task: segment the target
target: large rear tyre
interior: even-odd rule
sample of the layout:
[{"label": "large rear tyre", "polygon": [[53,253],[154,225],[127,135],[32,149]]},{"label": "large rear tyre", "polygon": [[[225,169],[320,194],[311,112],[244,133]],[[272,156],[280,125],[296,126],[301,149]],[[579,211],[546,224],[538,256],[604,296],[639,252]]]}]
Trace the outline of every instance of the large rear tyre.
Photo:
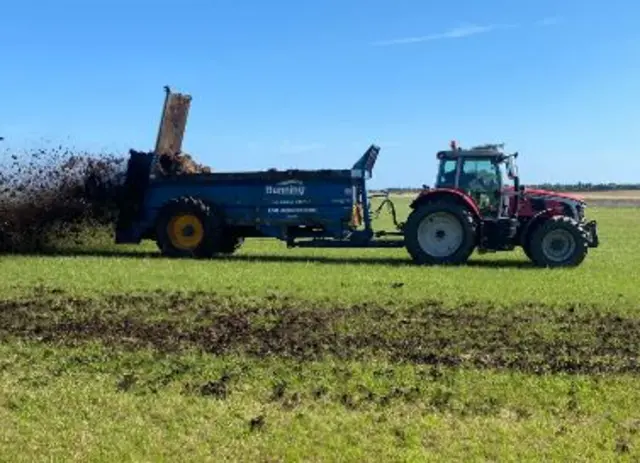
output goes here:
[{"label": "large rear tyre", "polygon": [[232,231],[228,229],[224,231],[220,244],[219,248],[219,252],[223,254],[230,255],[234,253],[241,247],[244,242],[244,238],[240,236],[235,235]]},{"label": "large rear tyre", "polygon": [[163,255],[169,257],[183,257],[210,258],[217,252],[220,244],[223,230],[221,217],[213,210],[211,206],[199,199],[191,197],[182,197],[170,201],[165,205],[160,213],[157,223],[156,232],[157,245]]},{"label": "large rear tyre", "polygon": [[458,265],[466,262],[476,247],[476,223],[473,216],[467,208],[452,202],[441,201],[426,204],[412,211],[408,218],[404,229],[405,247],[415,263],[423,265]]},{"label": "large rear tyre", "polygon": [[580,265],[586,257],[588,250],[588,244],[586,232],[580,223],[568,216],[552,216],[533,231],[529,244],[529,253],[534,264],[540,267],[574,267]]}]

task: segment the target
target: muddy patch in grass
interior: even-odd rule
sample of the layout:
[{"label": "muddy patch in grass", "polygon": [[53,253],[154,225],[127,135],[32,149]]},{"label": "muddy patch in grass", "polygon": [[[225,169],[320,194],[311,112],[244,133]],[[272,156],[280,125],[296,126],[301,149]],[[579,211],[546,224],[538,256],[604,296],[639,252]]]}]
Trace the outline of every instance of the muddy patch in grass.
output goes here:
[{"label": "muddy patch in grass", "polygon": [[435,302],[405,308],[364,305],[331,308],[310,306],[291,300],[256,301],[243,303],[229,298],[205,293],[185,295],[155,293],[141,296],[117,296],[89,299],[49,294],[22,300],[0,301],[0,340],[19,338],[71,345],[98,340],[107,345],[133,349],[149,347],[167,352],[196,348],[212,354],[241,353],[259,357],[274,356],[299,360],[316,360],[328,356],[341,359],[366,359],[374,356],[395,361],[435,365],[509,369],[537,373],[560,372],[584,373],[613,372],[639,372],[640,341],[636,335],[640,330],[640,319],[622,317],[598,312],[597,307],[579,311],[555,308],[514,307],[509,310],[496,310],[489,306],[468,304],[458,308],[446,307]]}]

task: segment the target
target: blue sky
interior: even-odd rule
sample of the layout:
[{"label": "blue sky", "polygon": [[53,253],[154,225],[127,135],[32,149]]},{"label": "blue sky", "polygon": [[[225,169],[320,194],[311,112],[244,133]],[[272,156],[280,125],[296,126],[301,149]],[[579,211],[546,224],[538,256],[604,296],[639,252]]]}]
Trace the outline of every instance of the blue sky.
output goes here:
[{"label": "blue sky", "polygon": [[382,147],[371,186],[415,186],[434,182],[437,152],[455,138],[463,145],[505,141],[507,150],[518,151],[523,182],[640,182],[640,150],[635,143],[640,123],[640,3],[636,1],[394,0],[224,0],[172,2],[159,1],[5,1],[0,15],[1,91],[0,134],[11,149],[58,141],[79,149],[121,151],[153,148],[165,85],[194,96],[183,149],[219,171],[271,168],[348,168],[372,142]]}]

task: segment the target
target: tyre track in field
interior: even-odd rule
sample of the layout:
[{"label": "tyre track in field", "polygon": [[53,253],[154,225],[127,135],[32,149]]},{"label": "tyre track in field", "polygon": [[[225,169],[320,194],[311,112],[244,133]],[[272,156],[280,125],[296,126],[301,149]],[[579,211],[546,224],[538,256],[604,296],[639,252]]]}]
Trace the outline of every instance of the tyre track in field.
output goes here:
[{"label": "tyre track in field", "polygon": [[109,346],[133,349],[150,347],[164,351],[178,351],[185,348],[197,348],[213,354],[242,353],[259,357],[273,356],[301,360],[318,360],[325,356],[347,359],[360,359],[375,356],[398,361],[436,365],[507,369],[538,373],[566,372],[573,373],[640,373],[638,358],[640,351],[640,320],[599,312],[596,307],[564,308],[523,305],[501,311],[485,304],[468,304],[454,309],[433,301],[410,307],[384,307],[373,305],[355,305],[347,307],[321,307],[285,299],[265,299],[261,301],[244,302],[210,294],[183,295],[156,293],[138,296],[119,295],[95,299],[87,299],[51,294],[25,299],[0,302],[0,341],[5,342],[18,338],[55,344],[76,345],[89,341],[99,341]]}]

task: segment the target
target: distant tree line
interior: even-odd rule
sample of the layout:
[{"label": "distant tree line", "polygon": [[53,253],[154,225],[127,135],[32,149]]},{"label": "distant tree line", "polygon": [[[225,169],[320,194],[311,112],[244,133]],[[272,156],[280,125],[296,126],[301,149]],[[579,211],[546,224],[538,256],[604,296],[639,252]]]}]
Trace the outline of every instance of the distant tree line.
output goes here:
[{"label": "distant tree line", "polygon": [[554,190],[569,191],[608,191],[631,190],[640,190],[640,183],[628,184],[606,183],[584,183],[580,182],[575,184],[566,184],[554,183],[556,184],[547,183],[536,185],[526,185],[532,188],[537,188]]},{"label": "distant tree line", "polygon": [[[594,191],[609,191],[632,190],[640,190],[640,183],[627,184],[613,183],[586,183],[581,182],[573,184],[552,183],[532,184],[525,185],[530,188],[534,188],[559,191],[572,192],[579,191],[583,192]],[[384,191],[394,194],[410,193],[419,190],[419,188],[413,187],[393,187],[384,189]]]}]

